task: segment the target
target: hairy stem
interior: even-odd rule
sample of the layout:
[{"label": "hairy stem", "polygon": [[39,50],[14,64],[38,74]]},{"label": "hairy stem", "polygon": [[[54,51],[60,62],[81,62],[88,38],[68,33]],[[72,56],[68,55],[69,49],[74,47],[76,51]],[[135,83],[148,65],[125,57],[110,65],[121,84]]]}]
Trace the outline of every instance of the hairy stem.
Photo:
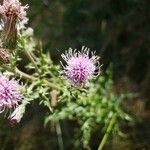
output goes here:
[{"label": "hairy stem", "polygon": [[13,73],[17,76],[20,76],[25,79],[30,80],[34,80],[35,78],[30,75],[25,73],[21,71],[16,67],[14,68],[10,68],[10,67],[6,65],[2,65],[1,67],[8,71]]},{"label": "hairy stem", "polygon": [[32,76],[21,71],[17,68],[15,68],[15,74],[20,76],[25,79],[32,80],[36,80],[36,78]]},{"label": "hairy stem", "polygon": [[32,52],[28,51],[25,49],[25,53],[26,55],[33,64],[37,72],[39,72],[38,66],[37,65],[33,57]]},{"label": "hairy stem", "polygon": [[116,122],[116,115],[114,114],[111,119],[105,133],[99,146],[98,150],[102,150],[107,141],[109,135],[113,127],[115,122]]},{"label": "hairy stem", "polygon": [[57,90],[61,91],[62,89],[62,88],[53,83],[46,80],[44,82],[49,86]]},{"label": "hairy stem", "polygon": [[[17,68],[13,69],[6,65],[2,65],[1,67],[8,71],[13,73],[17,76],[21,77],[32,82],[37,80],[39,79],[28,74],[23,72],[16,67]],[[60,87],[53,83],[46,80],[42,81],[48,86],[54,89],[56,89],[60,91],[62,90]]]},{"label": "hairy stem", "polygon": [[42,97],[42,99],[43,97],[45,101],[46,99],[47,105],[47,106],[52,113],[53,111],[51,107],[50,102],[50,101],[45,95],[41,95]]}]

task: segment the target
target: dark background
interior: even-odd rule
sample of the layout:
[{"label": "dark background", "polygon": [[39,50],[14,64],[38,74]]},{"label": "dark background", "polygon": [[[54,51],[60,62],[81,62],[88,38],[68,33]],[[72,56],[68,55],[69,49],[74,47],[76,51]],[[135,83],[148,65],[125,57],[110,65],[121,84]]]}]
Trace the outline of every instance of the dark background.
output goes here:
[{"label": "dark background", "polygon": [[[122,129],[127,135],[126,139],[113,138],[112,142],[107,144],[106,149],[110,150],[111,149],[118,150],[122,149],[127,150],[148,150],[150,142],[150,100],[150,52],[149,48],[150,38],[150,4],[149,0],[31,0],[26,0],[22,2],[29,5],[28,15],[30,20],[29,24],[34,30],[35,37],[43,42],[44,51],[50,51],[53,59],[57,64],[60,59],[60,54],[70,47],[75,48],[80,48],[84,45],[97,52],[101,57],[101,62],[103,65],[102,70],[105,71],[109,64],[113,63],[113,72],[116,89],[121,90],[125,90],[138,93],[140,95],[128,103],[127,107],[133,114],[137,114],[141,119],[132,124],[126,122],[122,124]],[[51,149],[53,150],[58,149],[57,137],[55,132],[50,131],[49,127],[43,129],[43,114],[44,110],[37,109],[30,110],[19,126],[14,128],[6,127],[6,122],[2,119],[1,119],[4,125],[0,128],[0,145],[3,149],[28,150],[36,150],[41,149],[46,150]],[[65,149],[72,149],[72,145],[71,140],[69,141],[71,134],[67,137],[67,133],[72,131],[72,123],[68,122],[62,122],[62,128],[69,131],[64,131],[64,137]],[[96,136],[91,142],[91,146],[95,149],[99,142]],[[6,129],[8,133],[4,132]]]},{"label": "dark background", "polygon": [[115,80],[119,80],[123,78],[127,78],[136,87],[135,89],[146,97],[149,96],[150,71],[150,49],[149,51],[150,33],[149,23],[150,17],[149,0],[122,0],[124,1],[116,0],[71,0],[72,1],[66,0],[33,0],[31,1],[27,0],[23,3],[28,3],[30,7],[28,13],[30,20],[30,26],[34,29],[36,37],[42,41],[44,46],[45,50],[50,50],[53,57],[60,59],[60,54],[70,47],[75,48],[79,48],[84,45],[90,48],[97,51],[101,57],[101,61],[104,69],[112,62],[114,66],[114,74]]}]

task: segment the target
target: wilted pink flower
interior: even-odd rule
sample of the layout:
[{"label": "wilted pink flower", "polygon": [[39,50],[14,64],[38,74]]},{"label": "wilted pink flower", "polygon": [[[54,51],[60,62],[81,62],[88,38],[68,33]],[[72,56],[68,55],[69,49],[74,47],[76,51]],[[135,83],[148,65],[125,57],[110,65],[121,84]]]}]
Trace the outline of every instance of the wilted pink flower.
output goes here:
[{"label": "wilted pink flower", "polygon": [[64,71],[63,69],[63,73],[71,82],[71,83],[77,87],[82,87],[86,82],[86,81],[90,79],[94,76],[99,73],[100,68],[99,61],[98,62],[99,57],[97,56],[92,52],[90,54],[89,48],[84,47],[83,46],[81,51],[72,50],[70,47],[69,51],[64,54],[61,55],[64,60],[65,60],[66,64],[65,66],[62,64]]},{"label": "wilted pink flower", "polygon": [[21,92],[21,87],[18,82],[19,81],[13,80],[15,79],[10,79],[6,76],[2,75],[0,75],[0,111],[4,111],[7,108],[13,108],[17,106],[19,101],[21,101],[22,97]]},{"label": "wilted pink flower", "polygon": [[10,54],[8,50],[4,48],[2,48],[0,46],[0,62],[7,63],[11,62],[10,61]]},{"label": "wilted pink flower", "polygon": [[26,105],[22,104],[18,106],[10,116],[9,118],[8,118],[11,125],[14,125],[20,122],[22,118],[25,111],[25,106]]},{"label": "wilted pink flower", "polygon": [[28,7],[27,5],[23,6],[21,4],[19,1],[20,0],[3,0],[2,6],[1,4],[0,7],[0,13],[2,16],[1,26],[0,28],[2,31],[2,36],[3,42],[7,48],[15,48],[17,43],[17,31],[21,29],[24,29],[25,27],[24,25],[27,23],[28,19],[26,16],[26,10]]}]

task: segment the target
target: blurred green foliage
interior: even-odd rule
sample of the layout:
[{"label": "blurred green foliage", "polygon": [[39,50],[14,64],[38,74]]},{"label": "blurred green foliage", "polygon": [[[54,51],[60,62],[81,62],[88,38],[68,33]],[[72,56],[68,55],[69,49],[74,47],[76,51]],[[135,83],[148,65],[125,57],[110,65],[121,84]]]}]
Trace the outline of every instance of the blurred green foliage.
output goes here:
[{"label": "blurred green foliage", "polygon": [[[107,71],[105,75],[102,75],[96,79],[90,87],[86,89],[77,90],[76,87],[73,91],[72,87],[68,87],[68,85],[64,86],[63,89],[63,93],[58,98],[58,102],[55,108],[54,107],[54,112],[49,114],[49,115],[46,119],[46,124],[49,122],[57,122],[61,120],[67,119],[77,121],[80,127],[77,131],[78,135],[79,134],[77,138],[74,142],[75,143],[81,144],[84,148],[87,148],[93,132],[97,129],[98,130],[101,126],[101,130],[104,130],[104,135],[108,131],[105,131],[110,122],[114,117],[117,118],[117,121],[115,121],[115,126],[116,131],[119,131],[118,126],[118,118],[119,119],[130,121],[132,120],[128,113],[125,112],[122,105],[124,100],[130,99],[133,95],[134,94],[124,93],[116,93],[113,88],[112,73],[112,65]],[[114,128],[113,126],[111,130],[115,129]],[[101,132],[98,134],[102,134]],[[81,143],[82,141],[83,145]],[[77,149],[79,148],[78,146]]]}]

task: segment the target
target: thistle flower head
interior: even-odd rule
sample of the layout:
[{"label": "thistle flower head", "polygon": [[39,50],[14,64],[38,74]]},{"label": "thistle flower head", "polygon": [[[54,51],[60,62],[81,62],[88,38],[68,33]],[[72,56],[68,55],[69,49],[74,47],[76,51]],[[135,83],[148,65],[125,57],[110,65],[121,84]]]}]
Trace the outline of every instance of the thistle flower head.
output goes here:
[{"label": "thistle flower head", "polygon": [[2,75],[0,75],[0,110],[2,111],[6,109],[4,108],[13,108],[18,105],[18,102],[21,101],[22,96],[21,93],[21,87],[18,82],[19,81],[13,80],[15,79],[10,79],[6,76]]},{"label": "thistle flower head", "polygon": [[72,50],[70,47],[69,51],[64,54],[61,55],[64,60],[65,60],[66,64],[67,65],[64,65],[62,64],[64,71],[63,69],[63,74],[69,79],[74,86],[78,87],[82,87],[86,82],[86,81],[90,79],[97,74],[98,74],[100,66],[98,61],[99,57],[97,56],[92,52],[90,53],[89,49],[84,47],[83,46],[81,51]]},{"label": "thistle flower head", "polygon": [[20,4],[19,0],[4,0],[2,5],[0,5],[0,14],[4,15],[2,16],[4,17],[8,17],[12,16],[16,18],[17,19],[23,20],[26,16],[26,11],[25,11],[28,7],[27,5],[23,6],[21,6],[21,2]]}]

